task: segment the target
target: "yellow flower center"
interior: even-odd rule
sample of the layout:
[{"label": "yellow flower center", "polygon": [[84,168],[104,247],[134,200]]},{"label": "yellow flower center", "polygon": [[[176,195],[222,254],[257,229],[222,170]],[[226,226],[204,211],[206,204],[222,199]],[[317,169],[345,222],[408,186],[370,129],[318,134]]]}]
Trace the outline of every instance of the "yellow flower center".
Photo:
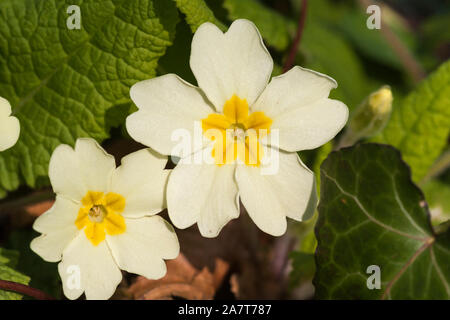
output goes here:
[{"label": "yellow flower center", "polygon": [[125,232],[126,228],[125,220],[121,214],[125,207],[125,198],[118,194],[111,192],[105,194],[102,192],[88,191],[81,201],[83,206],[79,210],[77,218],[75,222],[76,227],[80,230],[84,228],[85,235],[95,247],[105,239],[106,235],[116,235]]},{"label": "yellow flower center", "polygon": [[249,114],[248,102],[244,99],[240,99],[237,95],[233,95],[224,105],[223,114],[212,113],[202,120],[202,124],[203,134],[208,138],[215,141],[212,152],[212,155],[217,165],[233,162],[238,158],[247,165],[259,166],[263,155],[263,149],[259,140],[270,132],[272,120],[262,112],[254,112]]}]

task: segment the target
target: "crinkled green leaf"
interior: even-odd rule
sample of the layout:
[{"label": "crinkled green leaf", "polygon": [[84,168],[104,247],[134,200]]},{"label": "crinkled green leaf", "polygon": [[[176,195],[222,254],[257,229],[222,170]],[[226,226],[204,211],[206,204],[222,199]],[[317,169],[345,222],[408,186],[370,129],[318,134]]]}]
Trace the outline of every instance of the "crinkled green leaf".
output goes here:
[{"label": "crinkled green leaf", "polygon": [[[9,267],[4,265],[0,265],[0,280],[5,280],[19,283],[24,284],[28,284],[30,280],[30,278],[15,270]],[[22,295],[11,291],[1,290],[0,291],[0,300],[18,300],[22,299]]]},{"label": "crinkled green leaf", "polygon": [[412,92],[399,104],[394,102],[393,111],[389,123],[379,136],[374,141],[390,144],[394,146],[400,150],[404,159],[411,167],[414,181],[420,181],[426,174],[430,167],[439,156],[446,145],[450,130],[450,61],[447,61],[436,71],[420,84],[418,88]]},{"label": "crinkled green leaf", "polygon": [[62,289],[60,277],[58,271],[58,264],[45,261],[43,259],[30,249],[30,242],[40,234],[32,229],[17,229],[12,231],[7,242],[8,247],[20,252],[18,263],[15,269],[27,275],[31,278],[29,285],[46,293],[53,298],[58,299],[62,297]]},{"label": "crinkled green leaf", "polygon": [[9,267],[14,268],[17,266],[19,258],[19,253],[18,251],[1,248],[0,249],[0,265],[4,265]]},{"label": "crinkled green leaf", "polygon": [[[12,281],[23,284],[28,284],[30,280],[29,277],[13,269],[17,266],[19,256],[19,252],[2,248],[0,248],[0,280]],[[20,300],[23,296],[19,294],[14,292],[4,290],[0,290],[0,300]]]},{"label": "crinkled green leaf", "polygon": [[271,46],[277,50],[282,51],[287,49],[291,41],[290,30],[295,29],[295,23],[291,22],[275,11],[270,9],[259,2],[254,0],[225,0],[223,5],[228,11],[230,20],[233,20],[243,18],[251,20],[258,28],[267,44]]},{"label": "crinkled green leaf", "polygon": [[187,22],[191,28],[192,32],[195,32],[200,25],[206,22],[210,22],[216,24],[220,29],[225,30],[226,26],[215,17],[213,12],[207,5],[204,0],[174,0],[178,8],[185,16]]},{"label": "crinkled green leaf", "polygon": [[[331,153],[321,167],[321,200],[319,206],[319,217],[316,229],[318,244],[316,255],[317,270],[314,281],[317,298],[322,299],[450,299],[450,229],[439,235],[435,235],[430,223],[428,210],[421,191],[411,181],[410,169],[402,160],[399,152],[390,146],[374,144],[362,144]],[[381,275],[381,288],[369,290],[367,280],[373,273],[367,273],[367,268],[372,265],[380,266]]]},{"label": "crinkled green leaf", "polygon": [[[0,95],[8,99],[21,123],[21,135],[18,143],[12,148],[0,154],[0,189],[15,190],[24,181],[30,186],[35,186],[38,178],[46,176],[50,156],[55,147],[62,143],[73,144],[78,137],[90,136],[100,141],[108,137],[110,126],[118,124],[117,117],[123,119],[126,114],[126,106],[130,104],[129,89],[136,82],[154,76],[158,60],[172,42],[178,17],[176,7],[171,1],[161,0],[70,0],[65,1],[55,0],[38,1],[28,0],[2,0],[0,4]],[[69,30],[66,25],[68,5],[80,5],[81,13],[81,30]],[[116,108],[124,108],[124,112],[113,113]]]}]

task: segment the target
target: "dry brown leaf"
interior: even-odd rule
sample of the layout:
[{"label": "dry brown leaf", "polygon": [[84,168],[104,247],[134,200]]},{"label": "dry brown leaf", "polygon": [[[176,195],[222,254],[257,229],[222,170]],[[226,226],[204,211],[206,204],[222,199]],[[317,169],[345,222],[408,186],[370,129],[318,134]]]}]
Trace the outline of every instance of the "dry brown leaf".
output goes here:
[{"label": "dry brown leaf", "polygon": [[52,207],[54,200],[47,200],[38,203],[29,205],[24,208],[27,213],[33,217],[37,217],[41,215]]},{"label": "dry brown leaf", "polygon": [[24,205],[7,208],[3,212],[8,213],[11,219],[11,225],[14,227],[25,227],[32,224],[34,220],[52,207],[54,200],[44,200],[37,202]]},{"label": "dry brown leaf", "polygon": [[206,300],[213,299],[216,292],[222,283],[225,276],[228,272],[230,266],[225,262],[217,257],[213,274],[206,266],[199,270],[192,266],[182,253],[174,260],[167,261],[167,272],[166,276],[158,280],[150,280],[140,275],[135,282],[129,287],[128,292],[136,299],[152,300],[165,299],[172,299],[175,297],[192,300]]},{"label": "dry brown leaf", "polygon": [[229,295],[225,295],[226,299],[234,297],[240,299],[279,299],[283,293],[283,282],[273,274],[272,269],[274,257],[272,251],[274,244],[279,239],[268,235],[258,229],[244,210],[238,219],[230,221],[215,238],[203,238],[196,225],[183,230],[177,230],[177,234],[182,245],[183,254],[187,257],[194,267],[199,268],[206,266],[213,268],[216,257],[226,261],[230,266],[229,274],[234,274],[233,280],[229,284]]}]

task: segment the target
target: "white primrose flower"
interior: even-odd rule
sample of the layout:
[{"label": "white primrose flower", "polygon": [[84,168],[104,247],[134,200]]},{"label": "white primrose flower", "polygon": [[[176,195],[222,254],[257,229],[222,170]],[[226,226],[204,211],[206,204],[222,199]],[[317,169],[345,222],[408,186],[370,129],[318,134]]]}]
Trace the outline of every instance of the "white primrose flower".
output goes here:
[{"label": "white primrose flower", "polygon": [[11,106],[9,102],[4,98],[0,97],[0,152],[10,148],[15,145],[19,137],[20,133],[20,125],[19,120],[15,117],[11,115]]},{"label": "white primrose flower", "polygon": [[59,145],[53,153],[49,165],[49,176],[56,198],[54,206],[35,221],[33,228],[42,234],[31,242],[31,249],[47,261],[52,262],[60,261],[58,268],[62,281],[64,293],[70,299],[77,299],[84,291],[87,299],[107,299],[112,296],[122,278],[121,269],[153,279],[162,278],[166,272],[166,266],[163,259],[173,259],[179,254],[179,244],[175,233],[171,225],[156,214],[165,208],[165,197],[164,192],[169,170],[164,170],[167,158],[147,150],[140,150],[124,157],[121,166],[116,168],[114,157],[108,154],[92,139],[78,139],[74,149],[67,145]]},{"label": "white primrose flower", "polygon": [[[213,24],[205,23],[200,26],[193,37],[190,60],[190,65],[199,87],[188,84],[173,73],[137,83],[131,88],[130,95],[139,110],[127,118],[127,130],[133,138],[163,154],[177,156],[182,158],[170,175],[167,190],[168,211],[172,222],[179,228],[186,228],[197,223],[201,234],[206,237],[215,237],[227,222],[239,216],[239,197],[254,222],[263,231],[275,236],[284,234],[287,226],[286,217],[300,221],[309,217],[315,208],[316,202],[314,176],[302,163],[295,151],[317,148],[331,139],[343,128],[348,118],[348,109],[342,102],[328,98],[330,91],[338,85],[331,77],[296,66],[281,76],[275,77],[269,82],[273,66],[273,62],[255,25],[247,20],[235,20],[227,32],[223,33]],[[191,154],[183,153],[173,138],[180,129],[194,136],[196,132],[196,123],[200,122],[203,135],[200,145],[193,148]],[[190,161],[201,153],[212,158],[201,164]],[[277,171],[272,174],[265,174],[264,170],[276,164]]]}]

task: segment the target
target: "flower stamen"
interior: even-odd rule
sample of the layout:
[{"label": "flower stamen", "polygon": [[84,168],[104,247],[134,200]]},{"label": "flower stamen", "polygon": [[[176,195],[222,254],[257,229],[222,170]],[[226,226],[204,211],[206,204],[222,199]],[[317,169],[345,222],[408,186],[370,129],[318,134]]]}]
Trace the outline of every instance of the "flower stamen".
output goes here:
[{"label": "flower stamen", "polygon": [[75,224],[79,230],[84,229],[85,235],[95,247],[105,239],[106,235],[116,235],[125,232],[126,226],[124,217],[120,213],[125,209],[125,198],[118,194],[112,192],[105,194],[102,192],[89,191],[81,201],[83,206],[80,209]]},{"label": "flower stamen", "polygon": [[[260,137],[269,133],[272,122],[273,121],[262,112],[254,112],[249,114],[248,102],[244,99],[240,99],[237,95],[233,95],[229,100],[227,100],[224,106],[223,114],[214,113],[202,120],[202,127],[204,135],[215,142],[212,152],[216,164],[220,165],[234,161],[238,158],[247,165],[259,166],[263,154],[261,145],[259,141]],[[218,135],[222,134],[222,139],[219,139]]]},{"label": "flower stamen", "polygon": [[89,211],[89,212],[88,216],[90,221],[96,223],[101,223],[105,217],[107,213],[107,212],[106,208],[102,205],[94,205]]}]

